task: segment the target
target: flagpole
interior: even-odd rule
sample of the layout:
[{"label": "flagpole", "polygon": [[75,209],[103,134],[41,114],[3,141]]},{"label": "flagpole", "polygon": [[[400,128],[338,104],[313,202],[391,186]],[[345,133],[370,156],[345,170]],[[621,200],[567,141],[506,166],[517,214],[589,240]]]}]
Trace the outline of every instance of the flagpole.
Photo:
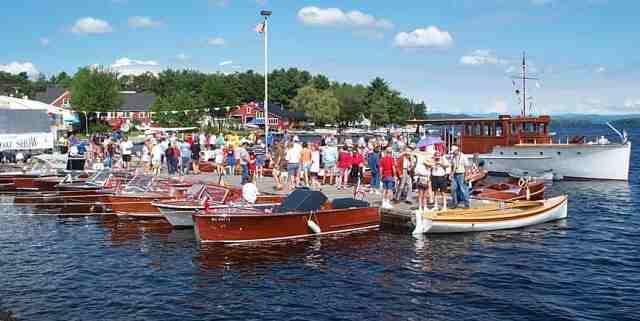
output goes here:
[{"label": "flagpole", "polygon": [[265,133],[265,155],[268,154],[269,148],[268,140],[269,130],[269,125],[268,121],[269,117],[268,112],[268,18],[271,14],[271,11],[267,11],[263,10],[261,14],[264,18],[264,26],[263,24],[264,32],[264,76],[265,82],[264,87],[264,111]]}]

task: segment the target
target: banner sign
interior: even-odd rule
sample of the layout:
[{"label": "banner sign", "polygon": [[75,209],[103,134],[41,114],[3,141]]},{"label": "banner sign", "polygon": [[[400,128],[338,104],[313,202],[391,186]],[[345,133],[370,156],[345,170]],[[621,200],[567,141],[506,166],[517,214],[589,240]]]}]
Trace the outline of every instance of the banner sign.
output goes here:
[{"label": "banner sign", "polygon": [[9,150],[25,150],[48,149],[52,149],[54,146],[54,138],[52,133],[35,133],[33,134],[8,134],[0,135],[0,151]]}]

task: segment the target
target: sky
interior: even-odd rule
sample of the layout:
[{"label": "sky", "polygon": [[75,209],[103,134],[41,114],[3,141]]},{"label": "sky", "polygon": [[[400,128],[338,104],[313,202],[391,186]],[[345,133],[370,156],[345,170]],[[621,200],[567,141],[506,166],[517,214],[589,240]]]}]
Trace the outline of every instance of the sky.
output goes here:
[{"label": "sky", "polygon": [[398,0],[394,1],[362,0],[340,1],[262,0],[23,0],[0,2],[0,11],[4,12],[0,36],[4,45],[0,53],[0,70],[16,73],[25,71],[34,77],[40,72],[48,76],[64,71],[74,73],[79,67],[97,64],[108,66],[121,73],[158,72],[167,68],[189,68],[207,72],[264,71],[263,38],[254,29],[261,20],[259,10],[273,10],[269,23],[269,69],[295,67],[326,75],[334,81],[368,84],[374,77],[382,77],[405,96],[425,102],[431,112],[502,113],[518,114],[520,103],[514,91],[522,86],[511,79],[520,73],[522,54],[526,52],[530,76],[539,79],[529,81],[526,100],[533,106],[532,112],[540,114],[579,113],[617,114],[640,113],[640,56],[636,45],[640,42],[640,25],[637,21],[640,0]]}]

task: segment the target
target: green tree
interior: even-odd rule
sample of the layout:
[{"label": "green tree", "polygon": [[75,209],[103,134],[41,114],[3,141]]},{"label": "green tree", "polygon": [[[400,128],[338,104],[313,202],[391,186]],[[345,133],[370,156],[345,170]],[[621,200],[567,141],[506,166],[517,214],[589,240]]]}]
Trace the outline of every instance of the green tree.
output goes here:
[{"label": "green tree", "polygon": [[330,89],[331,85],[329,80],[325,75],[320,74],[313,76],[313,77],[311,81],[312,85],[313,86],[317,89],[321,90],[325,90]]},{"label": "green tree", "polygon": [[206,106],[211,108],[235,105],[239,103],[237,94],[234,91],[230,83],[231,77],[226,77],[220,74],[207,75],[207,79],[202,86],[201,93],[201,97],[203,102]]},{"label": "green tree", "polygon": [[92,68],[85,67],[80,69],[75,75],[71,84],[71,89],[72,95],[71,104],[76,111],[87,112],[111,112],[119,110],[124,100],[119,93],[120,87],[116,73],[104,67]]},{"label": "green tree", "polygon": [[388,124],[390,120],[390,116],[388,112],[392,93],[388,84],[381,78],[377,77],[370,84],[367,89],[368,91],[365,99],[366,113],[370,121],[375,125],[383,125]]},{"label": "green tree", "polygon": [[341,126],[344,127],[348,126],[353,123],[361,121],[365,112],[365,99],[367,95],[367,88],[361,85],[353,85],[346,83],[333,83],[331,89],[334,95],[340,102],[341,109],[340,110],[340,114],[338,120]]},{"label": "green tree", "polygon": [[73,79],[66,72],[62,71],[55,78],[55,84],[64,88],[67,89],[71,88],[72,82]]},{"label": "green tree", "polygon": [[180,91],[172,95],[165,97],[158,97],[151,107],[151,111],[153,113],[153,120],[164,126],[172,127],[191,126],[199,126],[199,122],[206,111],[202,110],[206,107],[201,98],[186,91]]},{"label": "green tree", "polygon": [[312,78],[309,72],[300,70],[296,68],[290,68],[286,70],[282,69],[275,70],[269,74],[269,92],[270,100],[281,103],[285,105],[289,105],[290,101],[295,98],[299,89],[309,84]]},{"label": "green tree", "polygon": [[312,86],[307,86],[300,89],[296,97],[290,102],[294,110],[304,112],[308,119],[310,119],[318,125],[322,125],[336,122],[340,113],[340,101],[335,97],[331,91],[327,90],[319,90]]}]

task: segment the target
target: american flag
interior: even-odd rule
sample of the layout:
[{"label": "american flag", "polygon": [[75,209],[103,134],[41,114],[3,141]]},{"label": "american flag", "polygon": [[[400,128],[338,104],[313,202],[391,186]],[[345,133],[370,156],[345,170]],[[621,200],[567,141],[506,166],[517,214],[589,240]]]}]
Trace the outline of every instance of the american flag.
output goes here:
[{"label": "american flag", "polygon": [[265,31],[265,25],[264,23],[260,23],[255,27],[255,31],[258,33],[264,33]]}]

